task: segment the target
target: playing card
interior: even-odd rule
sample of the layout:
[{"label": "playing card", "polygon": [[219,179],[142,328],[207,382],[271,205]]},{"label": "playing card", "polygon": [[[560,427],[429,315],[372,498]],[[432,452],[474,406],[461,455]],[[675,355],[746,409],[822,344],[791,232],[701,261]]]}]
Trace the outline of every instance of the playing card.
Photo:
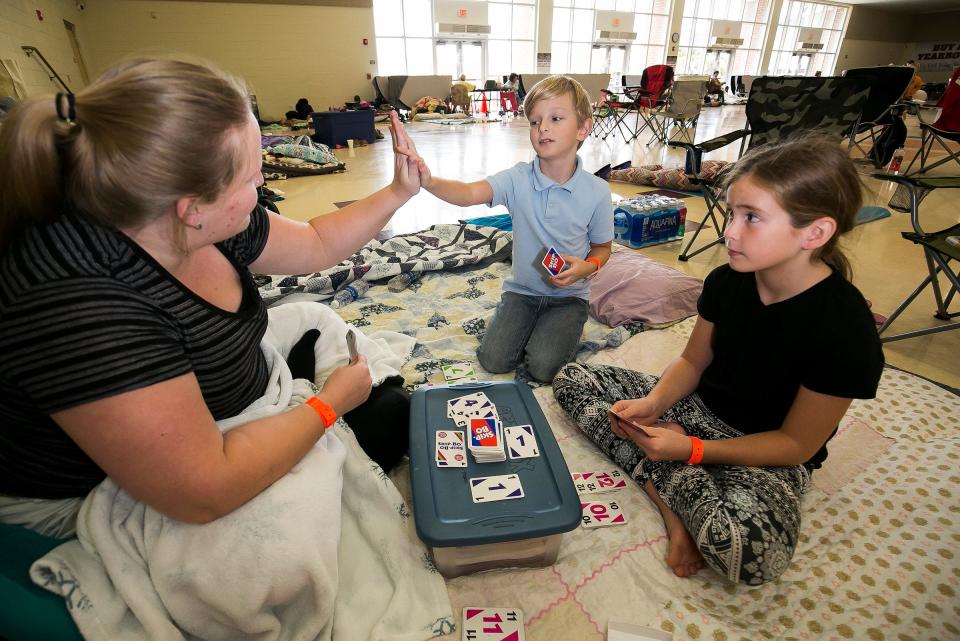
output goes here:
[{"label": "playing card", "polygon": [[539,451],[533,429],[531,425],[519,425],[505,428],[505,442],[508,454],[510,459],[530,458],[539,456]]},{"label": "playing card", "polygon": [[358,354],[356,343],[356,335],[354,329],[349,329],[346,334],[346,343],[349,355],[349,362],[352,363],[356,361]]},{"label": "playing card", "polygon": [[639,424],[617,412],[614,412],[611,408],[610,413],[618,417],[621,421],[625,423],[631,428],[641,432],[647,436],[652,436],[652,434],[644,428],[646,427]]},{"label": "playing card", "polygon": [[463,415],[476,410],[485,404],[490,404],[489,400],[483,392],[478,392],[473,394],[469,394],[448,400],[447,405],[447,416],[451,418],[455,416]]},{"label": "playing card", "polygon": [[473,502],[480,503],[523,498],[524,494],[518,474],[471,478],[469,481]]},{"label": "playing card", "polygon": [[488,608],[468,606],[463,609],[463,620],[461,641],[524,641],[523,612],[516,608]]},{"label": "playing card", "polygon": [[554,276],[560,273],[565,265],[565,261],[554,247],[550,247],[543,258],[542,263],[547,272]]},{"label": "playing card", "polygon": [[451,382],[468,377],[476,378],[476,373],[472,365],[468,363],[456,363],[456,364],[442,365],[441,369],[447,382]]},{"label": "playing card", "polygon": [[608,621],[607,634],[607,641],[671,641],[673,638],[672,634],[664,631],[628,623]]},{"label": "playing card", "polygon": [[491,419],[472,419],[470,422],[470,445],[472,448],[479,447],[496,447],[500,445],[500,439],[498,434],[495,420]]},{"label": "playing card", "polygon": [[626,517],[619,505],[617,501],[605,501],[601,502],[581,502],[583,527],[592,528],[626,524],[627,520]]},{"label": "playing card", "polygon": [[578,472],[571,475],[575,485],[576,490],[579,495],[610,492],[626,487],[627,483],[625,474],[621,470],[614,469],[594,472]]},{"label": "playing card", "polygon": [[467,467],[466,447],[463,432],[442,430],[435,433],[436,437],[435,460],[438,467]]}]

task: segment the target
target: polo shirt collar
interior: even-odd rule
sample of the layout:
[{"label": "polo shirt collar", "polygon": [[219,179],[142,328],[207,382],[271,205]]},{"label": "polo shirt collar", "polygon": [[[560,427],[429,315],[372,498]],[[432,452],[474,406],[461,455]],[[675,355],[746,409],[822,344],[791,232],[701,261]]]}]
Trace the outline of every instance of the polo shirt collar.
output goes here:
[{"label": "polo shirt collar", "polygon": [[572,192],[575,183],[577,182],[582,164],[582,160],[577,154],[575,170],[570,179],[566,181],[563,185],[559,185],[552,179],[543,174],[540,168],[540,159],[538,156],[533,159],[534,188],[538,191],[542,191],[554,186],[556,186],[569,192]]}]

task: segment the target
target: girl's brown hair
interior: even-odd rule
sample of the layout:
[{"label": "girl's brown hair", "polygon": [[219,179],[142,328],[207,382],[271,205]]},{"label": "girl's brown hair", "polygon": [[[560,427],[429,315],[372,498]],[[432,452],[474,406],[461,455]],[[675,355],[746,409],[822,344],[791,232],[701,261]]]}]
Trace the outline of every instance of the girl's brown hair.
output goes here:
[{"label": "girl's brown hair", "polygon": [[0,242],[5,246],[24,225],[56,219],[66,207],[73,207],[99,221],[115,227],[135,227],[170,212],[179,197],[192,196],[211,202],[232,182],[242,164],[239,137],[232,134],[246,123],[251,111],[245,87],[239,79],[203,64],[167,59],[136,59],[116,65],[75,96],[75,116],[72,123],[60,119],[53,95],[26,100],[11,111],[0,129]]},{"label": "girl's brown hair", "polygon": [[812,258],[822,260],[849,281],[852,275],[850,263],[838,243],[840,236],[852,229],[855,217],[862,204],[861,182],[853,163],[837,139],[818,135],[806,135],[754,148],[734,164],[725,174],[722,184],[723,193],[737,180],[748,177],[770,192],[782,208],[790,215],[792,223],[796,228],[806,227],[819,218],[828,217],[836,221],[836,232],[824,245],[814,250]]}]

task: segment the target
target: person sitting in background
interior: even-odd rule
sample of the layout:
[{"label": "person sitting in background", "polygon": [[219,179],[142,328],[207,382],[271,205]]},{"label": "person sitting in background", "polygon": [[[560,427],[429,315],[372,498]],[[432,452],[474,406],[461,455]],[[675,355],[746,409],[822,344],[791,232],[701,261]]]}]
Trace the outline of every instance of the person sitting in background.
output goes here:
[{"label": "person sitting in background", "polygon": [[465,74],[461,74],[458,81],[454,82],[453,87],[458,85],[463,86],[468,93],[475,90],[475,85],[467,80]]},{"label": "person sitting in background", "polygon": [[724,104],[724,86],[719,78],[719,71],[714,71],[712,76],[707,82],[707,93],[703,101],[708,104]]},{"label": "person sitting in background", "polygon": [[300,98],[297,102],[294,110],[286,112],[285,117],[288,120],[296,119],[299,120],[308,120],[314,111],[307,98]]},{"label": "person sitting in background", "polygon": [[501,90],[504,91],[510,91],[519,92],[519,75],[515,73],[511,73],[507,82],[503,83]]}]

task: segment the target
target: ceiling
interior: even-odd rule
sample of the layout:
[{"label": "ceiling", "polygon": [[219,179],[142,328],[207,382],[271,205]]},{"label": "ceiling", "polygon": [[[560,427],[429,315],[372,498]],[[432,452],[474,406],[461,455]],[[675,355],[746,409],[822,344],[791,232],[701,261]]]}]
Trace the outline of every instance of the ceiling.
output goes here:
[{"label": "ceiling", "polygon": [[921,13],[951,10],[960,10],[960,2],[957,0],[844,0],[845,3],[860,6],[867,8],[888,11]]}]

